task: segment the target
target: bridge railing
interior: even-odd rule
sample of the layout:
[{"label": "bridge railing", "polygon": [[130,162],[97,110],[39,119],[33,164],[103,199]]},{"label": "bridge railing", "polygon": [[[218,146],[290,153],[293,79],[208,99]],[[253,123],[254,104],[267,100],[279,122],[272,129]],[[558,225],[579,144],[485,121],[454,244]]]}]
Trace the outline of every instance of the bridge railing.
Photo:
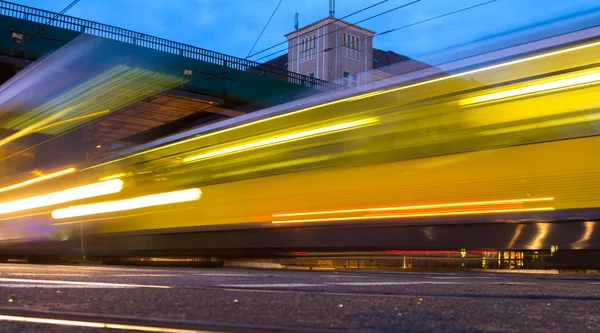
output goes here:
[{"label": "bridge railing", "polygon": [[177,42],[116,27],[87,20],[52,12],[0,0],[0,15],[2,15],[69,30],[114,40],[147,48],[178,55],[242,71],[249,71],[284,81],[309,87],[320,90],[327,91],[338,89],[342,87],[335,83],[288,71],[271,67],[257,62],[232,56]]}]

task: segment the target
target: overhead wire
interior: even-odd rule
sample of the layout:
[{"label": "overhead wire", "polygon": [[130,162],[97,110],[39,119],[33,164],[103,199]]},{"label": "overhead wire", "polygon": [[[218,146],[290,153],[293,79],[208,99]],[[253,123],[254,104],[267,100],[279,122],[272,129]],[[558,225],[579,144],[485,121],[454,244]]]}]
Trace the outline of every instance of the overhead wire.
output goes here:
[{"label": "overhead wire", "polygon": [[399,27],[382,32],[376,34],[376,36],[381,35],[387,34],[392,32],[406,28],[423,23],[455,14],[491,3],[498,1],[496,0],[493,0],[475,5],[468,7],[463,8],[452,12],[450,12],[430,18]]},{"label": "overhead wire", "polygon": [[[328,26],[332,24],[343,20],[347,18],[355,15],[365,11],[389,1],[390,0],[384,0],[379,2],[378,2],[367,7],[365,7],[359,10],[349,14],[343,17],[334,19],[335,20],[331,22],[324,26]],[[253,57],[257,55],[265,52],[274,48],[288,43],[288,41],[284,41],[264,49],[246,57]],[[317,29],[314,29],[309,32],[311,32]],[[262,59],[261,57],[259,60]]]},{"label": "overhead wire", "polygon": [[46,22],[38,31],[22,43],[25,44],[31,40],[36,36],[39,35],[44,32],[47,26],[49,25],[61,16],[78,3],[81,0],[74,0],[62,10],[58,13],[52,18],[47,20]]},{"label": "overhead wire", "polygon": [[[366,39],[374,39],[375,37],[394,32],[420,24],[424,23],[445,17],[465,11],[486,5],[490,4],[499,0],[491,0],[486,2],[485,2],[460,9],[433,17],[419,21],[385,31],[365,38]],[[317,52],[316,54],[332,51],[345,45],[340,44]],[[288,62],[293,61],[300,59],[299,57],[290,59]],[[354,24],[358,24],[358,22]]]},{"label": "overhead wire", "polygon": [[246,57],[246,60],[250,55],[266,29],[277,11],[283,1],[284,0],[280,0],[278,4],[271,15],[267,22],[260,33]]},{"label": "overhead wire", "polygon": [[[315,38],[317,40],[333,33],[335,33],[341,30],[347,29],[349,27],[355,27],[359,24],[367,21],[401,9],[417,3],[423,0],[414,0],[412,1],[377,14],[356,22],[343,27],[328,32]],[[288,50],[290,48],[292,48],[301,44],[300,42],[294,44],[290,47],[274,52],[270,54],[257,59],[254,61],[258,61]]]}]

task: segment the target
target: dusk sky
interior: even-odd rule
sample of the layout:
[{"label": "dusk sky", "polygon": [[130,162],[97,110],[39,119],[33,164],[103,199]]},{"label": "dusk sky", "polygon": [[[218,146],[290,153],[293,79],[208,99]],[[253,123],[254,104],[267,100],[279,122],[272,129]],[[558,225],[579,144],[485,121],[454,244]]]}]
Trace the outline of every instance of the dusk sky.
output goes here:
[{"label": "dusk sky", "polygon": [[[257,37],[280,0],[82,0],[66,14],[189,44],[240,57],[246,57]],[[483,6],[376,37],[374,41],[375,47],[414,57],[495,34],[527,26],[566,15],[600,8],[599,0],[499,0]],[[328,16],[328,0],[284,0],[255,48],[254,53],[285,40],[284,34],[293,31],[294,12],[299,12],[301,26]],[[417,3],[364,22],[361,26],[379,32],[389,30],[484,2],[489,0],[422,0]],[[378,0],[336,0],[336,17],[342,17],[383,0]],[[413,1],[409,0],[389,0],[368,10],[345,19],[353,23]],[[73,0],[12,0],[16,3],[59,12]],[[261,55],[266,55],[283,48],[281,46]],[[258,60],[259,56],[255,56],[251,60]]]}]

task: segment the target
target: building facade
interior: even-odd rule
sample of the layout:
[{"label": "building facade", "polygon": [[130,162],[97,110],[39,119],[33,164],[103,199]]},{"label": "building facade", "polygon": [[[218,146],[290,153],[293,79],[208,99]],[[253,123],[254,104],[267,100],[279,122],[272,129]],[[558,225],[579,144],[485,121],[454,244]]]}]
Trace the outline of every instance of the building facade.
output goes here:
[{"label": "building facade", "polygon": [[411,71],[429,67],[428,65],[393,52],[380,50],[373,47],[373,39],[375,32],[332,17],[328,17],[285,35],[288,41],[288,53],[266,62],[267,65],[351,87]]}]

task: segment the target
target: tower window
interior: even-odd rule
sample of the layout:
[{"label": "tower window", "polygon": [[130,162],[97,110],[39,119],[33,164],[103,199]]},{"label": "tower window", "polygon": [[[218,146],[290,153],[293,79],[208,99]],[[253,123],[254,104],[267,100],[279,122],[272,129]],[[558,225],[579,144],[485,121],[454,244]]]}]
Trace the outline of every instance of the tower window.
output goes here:
[{"label": "tower window", "polygon": [[359,79],[359,75],[357,74],[352,74],[352,86],[356,87],[358,84]]},{"label": "tower window", "polygon": [[343,46],[356,50],[360,50],[360,41],[359,37],[350,34],[344,33],[343,34]]},{"label": "tower window", "polygon": [[343,73],[343,86],[349,86],[349,79],[350,73],[345,71]]},{"label": "tower window", "polygon": [[304,52],[316,47],[316,35],[313,35],[302,39],[300,43],[300,46],[301,52]]}]

